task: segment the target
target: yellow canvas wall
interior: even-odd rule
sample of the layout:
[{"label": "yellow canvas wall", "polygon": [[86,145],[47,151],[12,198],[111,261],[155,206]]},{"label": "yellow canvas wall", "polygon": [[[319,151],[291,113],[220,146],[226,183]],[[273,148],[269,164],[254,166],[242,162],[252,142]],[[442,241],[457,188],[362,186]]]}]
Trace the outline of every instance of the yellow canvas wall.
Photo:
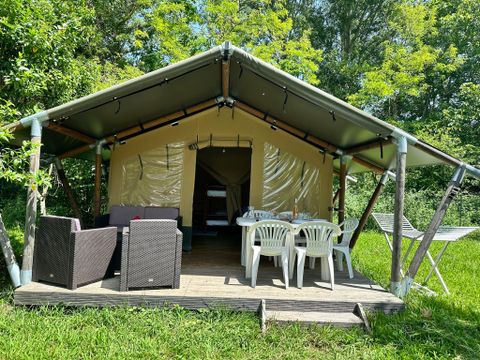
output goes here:
[{"label": "yellow canvas wall", "polygon": [[[188,145],[196,142],[198,137],[200,142],[209,140],[211,135],[215,139],[236,139],[238,135],[242,139],[252,139],[251,181],[250,190],[250,204],[256,208],[262,208],[263,184],[264,149],[265,143],[271,144],[285,152],[302,159],[309,165],[318,168],[321,175],[318,192],[321,199],[316,210],[321,218],[331,219],[330,209],[332,198],[332,187],[333,175],[332,158],[329,154],[325,157],[314,147],[281,130],[272,130],[270,125],[238,109],[223,108],[219,110],[214,108],[195,115],[179,122],[178,126],[167,126],[130,139],[124,145],[117,145],[112,153],[110,165],[109,196],[109,205],[121,204],[123,173],[127,159],[131,159],[143,153],[150,152],[170,144],[184,143],[183,158],[183,172],[181,188],[180,210],[185,226],[191,226],[192,220],[192,211],[196,158],[196,151],[188,149]],[[145,199],[134,205],[150,205]],[[237,143],[233,141],[229,144],[225,144],[220,146],[233,146]],[[245,147],[246,142],[240,144]]]}]

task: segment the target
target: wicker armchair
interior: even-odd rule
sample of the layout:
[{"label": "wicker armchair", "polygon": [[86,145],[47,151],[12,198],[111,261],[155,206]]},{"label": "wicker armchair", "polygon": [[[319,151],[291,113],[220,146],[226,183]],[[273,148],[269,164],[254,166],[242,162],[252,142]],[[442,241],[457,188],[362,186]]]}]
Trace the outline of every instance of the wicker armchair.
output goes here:
[{"label": "wicker armchair", "polygon": [[180,279],[182,248],[182,234],[177,228],[177,222],[174,220],[134,220],[130,222],[130,228],[124,228],[123,234],[121,268],[120,291],[127,291],[131,288],[166,287],[179,288],[180,284]]},{"label": "wicker armchair", "polygon": [[115,227],[87,230],[81,230],[78,219],[53,216],[42,216],[37,230],[36,243],[34,250],[33,281],[41,281],[65,286],[69,289],[73,290],[80,286],[100,280],[107,276],[107,270],[116,245],[116,234],[117,230]]}]

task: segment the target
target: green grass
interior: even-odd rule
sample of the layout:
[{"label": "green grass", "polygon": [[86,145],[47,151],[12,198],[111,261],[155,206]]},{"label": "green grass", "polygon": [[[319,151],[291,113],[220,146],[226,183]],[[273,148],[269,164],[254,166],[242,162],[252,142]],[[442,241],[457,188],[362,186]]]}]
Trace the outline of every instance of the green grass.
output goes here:
[{"label": "green grass", "polygon": [[[429,358],[452,359],[472,359],[480,357],[480,293],[478,285],[480,262],[480,236],[476,236],[452,245],[441,264],[441,269],[453,295],[432,297],[414,291],[406,300],[407,310],[396,315],[369,314],[373,330],[370,336],[360,329],[304,328],[297,325],[283,326],[271,325],[265,335],[261,334],[256,314],[234,312],[226,309],[192,312],[180,308],[166,309],[121,308],[111,309],[71,309],[60,307],[23,308],[11,306],[11,291],[5,278],[1,279],[0,284],[3,294],[0,300],[0,359],[77,359],[108,358],[229,359],[326,359],[424,359]],[[354,257],[355,267],[385,287],[388,283],[390,255],[382,236],[376,233],[366,233],[360,239]],[[440,283],[433,277],[429,287],[441,293]],[[6,277],[6,271],[2,262],[0,270]],[[419,275],[425,275],[427,268],[422,268]]]}]

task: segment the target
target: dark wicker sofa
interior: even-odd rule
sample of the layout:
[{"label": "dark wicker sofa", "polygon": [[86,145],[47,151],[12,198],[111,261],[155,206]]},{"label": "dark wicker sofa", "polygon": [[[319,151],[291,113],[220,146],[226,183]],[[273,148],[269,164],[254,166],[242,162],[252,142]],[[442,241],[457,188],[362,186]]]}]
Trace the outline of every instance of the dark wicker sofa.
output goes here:
[{"label": "dark wicker sofa", "polygon": [[110,213],[96,218],[95,223],[96,228],[108,226],[113,226],[117,228],[117,244],[110,268],[111,272],[119,271],[121,266],[122,240],[122,233],[124,228],[130,226],[130,221],[133,219],[165,219],[176,220],[177,228],[181,230],[182,226],[182,217],[180,216],[179,209],[174,207],[146,206],[124,205],[112,205],[110,209]]},{"label": "dark wicker sofa", "polygon": [[112,205],[110,209],[110,213],[96,218],[95,221],[95,227],[117,226],[119,233],[123,232],[123,227],[128,227],[131,219],[169,219],[177,221],[177,226],[180,230],[182,226],[182,218],[180,215],[179,208],[172,207],[150,206],[122,205]]}]

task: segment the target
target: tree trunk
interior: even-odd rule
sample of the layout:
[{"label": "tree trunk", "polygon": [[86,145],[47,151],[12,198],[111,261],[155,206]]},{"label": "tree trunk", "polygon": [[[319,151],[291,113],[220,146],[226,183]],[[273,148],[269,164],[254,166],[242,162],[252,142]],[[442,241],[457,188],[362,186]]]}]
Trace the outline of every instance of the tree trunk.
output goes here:
[{"label": "tree trunk", "polygon": [[[49,186],[45,186],[39,194],[40,206],[40,214],[43,216],[47,215],[46,204],[46,198],[50,187]],[[53,169],[53,163],[51,163],[49,167],[48,175],[51,176]]]},{"label": "tree trunk", "polygon": [[11,279],[14,287],[18,287],[21,285],[20,280],[20,270],[18,265],[6,230],[0,213],[0,244]]}]

